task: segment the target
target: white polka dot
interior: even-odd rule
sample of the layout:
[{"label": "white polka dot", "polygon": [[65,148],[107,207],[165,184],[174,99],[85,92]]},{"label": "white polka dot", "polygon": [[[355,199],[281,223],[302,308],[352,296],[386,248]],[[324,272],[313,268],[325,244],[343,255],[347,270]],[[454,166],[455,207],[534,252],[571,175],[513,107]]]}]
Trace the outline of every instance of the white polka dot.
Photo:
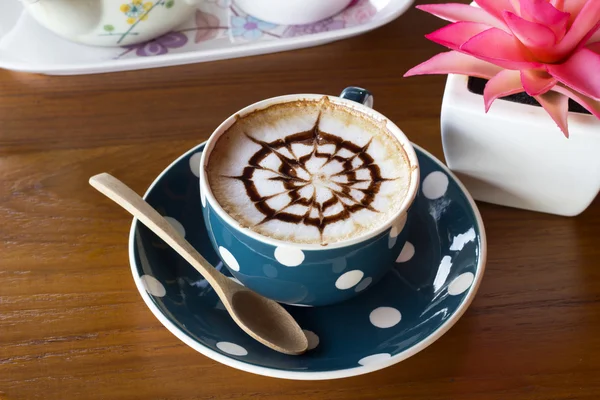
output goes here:
[{"label": "white polka dot", "polygon": [[311,350],[315,348],[319,345],[320,340],[318,336],[313,332],[309,330],[303,330],[304,333],[308,341],[308,350]]},{"label": "white polka dot", "polygon": [[401,314],[397,309],[390,307],[379,307],[372,311],[369,317],[371,323],[375,326],[379,328],[388,328],[392,327],[396,325],[400,322],[401,318]]},{"label": "white polka dot", "polygon": [[216,345],[220,350],[231,355],[240,356],[244,356],[248,354],[247,350],[244,348],[236,344],[229,342],[218,342]]},{"label": "white polka dot", "polygon": [[201,160],[202,152],[199,152],[192,155],[189,160],[189,164],[191,171],[196,177],[200,177],[200,164]]},{"label": "white polka dot", "polygon": [[286,247],[282,246],[276,248],[274,254],[275,257],[282,265],[290,267],[295,267],[301,264],[304,260],[305,256],[302,250],[296,248],[290,247]]},{"label": "white polka dot", "polygon": [[239,271],[240,270],[240,266],[238,262],[229,250],[228,250],[222,246],[219,247],[219,252],[221,256],[222,259],[227,266],[235,271]]},{"label": "white polka dot", "polygon": [[470,288],[474,280],[474,273],[468,272],[460,275],[451,282],[448,287],[448,294],[453,296],[461,294]]},{"label": "white polka dot", "polygon": [[392,237],[396,237],[401,233],[404,228],[406,224],[407,218],[407,214],[405,213],[401,216],[393,223],[392,228],[390,232],[390,236]]},{"label": "white polka dot", "polygon": [[181,223],[175,219],[171,217],[165,216],[167,217],[164,217],[169,223],[178,233],[180,235],[185,238],[186,233],[185,229]]},{"label": "white polka dot", "polygon": [[355,291],[358,292],[359,292],[365,289],[371,284],[372,280],[372,278],[370,277],[368,277],[364,279],[355,287]]},{"label": "white polka dot", "polygon": [[201,190],[201,203],[203,208],[207,207],[206,206],[206,198],[205,194],[203,190]]},{"label": "white polka dot", "polygon": [[422,191],[426,198],[433,200],[437,199],[445,195],[448,187],[449,181],[448,176],[444,173],[440,171],[436,171],[429,174],[424,180],[422,184]]},{"label": "white polka dot", "polygon": [[237,278],[233,277],[227,277],[234,282],[235,282],[241,285],[242,286],[244,286],[243,283],[240,282]]},{"label": "white polka dot", "polygon": [[415,254],[415,250],[414,245],[410,242],[406,242],[396,261],[398,263],[403,263],[409,261],[414,255]]},{"label": "white polka dot", "polygon": [[273,265],[267,264],[263,266],[263,272],[265,275],[266,276],[270,278],[275,278],[278,276],[278,272],[276,268]]},{"label": "white polka dot", "polygon": [[353,287],[359,283],[364,276],[364,272],[359,270],[353,270],[345,273],[338,278],[335,283],[336,287],[341,290],[345,290]]},{"label": "white polka dot", "polygon": [[387,353],[378,353],[380,354],[376,354],[369,356],[365,357],[358,361],[359,365],[366,366],[379,364],[391,359],[391,354]]},{"label": "white polka dot", "polygon": [[152,276],[148,275],[142,275],[141,278],[142,283],[147,292],[151,295],[157,297],[164,297],[166,294],[166,289],[157,279]]}]

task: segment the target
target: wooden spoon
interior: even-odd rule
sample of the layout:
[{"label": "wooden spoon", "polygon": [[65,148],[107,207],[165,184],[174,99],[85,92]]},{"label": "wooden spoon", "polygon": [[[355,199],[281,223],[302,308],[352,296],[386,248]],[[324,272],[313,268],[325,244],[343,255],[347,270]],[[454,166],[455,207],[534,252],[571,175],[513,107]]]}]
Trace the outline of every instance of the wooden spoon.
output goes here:
[{"label": "wooden spoon", "polygon": [[236,324],[249,335],[261,343],[279,352],[292,355],[298,355],[306,352],[308,345],[307,338],[300,327],[289,313],[275,301],[265,298],[237,283],[229,279],[218,271],[196,251],[194,247],[182,237],[176,231],[161,215],[136,193],[122,182],[107,173],[103,173],[90,178],[89,183],[99,191],[129,212],[158,236],[195,268],[210,283]]}]

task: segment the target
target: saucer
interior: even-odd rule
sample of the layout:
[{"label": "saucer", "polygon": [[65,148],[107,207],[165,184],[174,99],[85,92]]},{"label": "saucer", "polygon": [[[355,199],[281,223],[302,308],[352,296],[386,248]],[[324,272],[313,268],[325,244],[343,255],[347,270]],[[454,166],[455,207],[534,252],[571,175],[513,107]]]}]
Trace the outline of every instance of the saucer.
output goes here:
[{"label": "saucer", "polygon": [[[365,33],[384,25],[399,17],[410,7],[414,0],[354,0],[345,10],[330,18],[307,25],[278,25],[261,21],[245,13],[229,0],[204,0],[199,2],[196,12],[177,29],[149,42],[122,47],[101,48],[73,43],[49,32],[26,13],[20,1],[4,1],[0,15],[0,68],[19,71],[58,75],[87,74],[142,69],[211,61],[271,53],[315,46]],[[105,25],[106,34],[111,34],[111,25]]]},{"label": "saucer", "polygon": [[[306,380],[334,379],[364,374],[391,366],[419,352],[434,342],[456,323],[471,303],[483,276],[486,259],[486,239],[483,224],[476,205],[464,187],[444,165],[420,147],[415,146],[421,169],[421,186],[411,214],[409,237],[390,272],[376,285],[366,288],[359,284],[353,290],[364,292],[348,301],[328,307],[286,307],[306,332],[310,350],[302,356],[288,356],[273,351],[250,338],[230,318],[215,293],[202,276],[144,226],[134,220],[131,228],[129,246],[131,268],[136,285],[146,304],[165,327],[186,344],[208,357],[234,368],[271,377]],[[187,152],[164,170],[148,189],[145,199],[163,215],[216,268],[229,275],[210,243],[201,212],[198,175],[202,144]],[[264,265],[265,277],[278,273],[275,267]],[[336,266],[342,274],[345,265]]]}]

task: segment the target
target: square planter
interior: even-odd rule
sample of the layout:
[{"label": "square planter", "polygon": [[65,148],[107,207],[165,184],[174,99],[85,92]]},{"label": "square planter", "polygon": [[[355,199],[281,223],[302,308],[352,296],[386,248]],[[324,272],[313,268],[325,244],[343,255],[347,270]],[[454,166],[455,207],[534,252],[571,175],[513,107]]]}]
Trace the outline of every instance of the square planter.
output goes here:
[{"label": "square planter", "polygon": [[460,178],[475,199],[486,202],[513,207],[567,216],[574,216],[584,211],[600,191],[600,121],[592,115],[570,112],[568,118],[570,138],[565,138],[550,116],[541,107],[502,100],[496,100],[486,115],[484,108],[483,96],[468,91],[467,87],[468,77],[461,75],[448,75],[441,111],[441,127],[443,147],[447,164]]}]

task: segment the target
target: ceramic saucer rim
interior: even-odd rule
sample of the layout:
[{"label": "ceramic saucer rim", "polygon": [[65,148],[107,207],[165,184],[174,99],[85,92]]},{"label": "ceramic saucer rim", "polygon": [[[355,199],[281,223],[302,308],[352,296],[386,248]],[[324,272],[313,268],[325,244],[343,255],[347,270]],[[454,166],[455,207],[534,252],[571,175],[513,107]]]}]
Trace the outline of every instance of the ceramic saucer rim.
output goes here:
[{"label": "ceramic saucer rim", "polygon": [[[480,254],[474,280],[465,297],[454,314],[424,340],[385,361],[376,365],[364,366],[328,371],[295,371],[259,366],[237,360],[221,354],[196,341],[182,331],[163,314],[147,292],[138,273],[134,255],[137,219],[133,219],[130,230],[128,246],[131,271],[137,288],[146,305],[158,320],[175,336],[194,350],[222,364],[247,372],[269,377],[296,380],[324,380],[345,378],[369,373],[386,368],[405,360],[423,350],[432,344],[445,334],[461,318],[472,302],[480,286],[485,270],[487,258],[487,241],[484,225],[477,205],[463,184],[441,161],[418,145],[412,143],[416,150],[420,151],[434,162],[455,181],[469,203],[479,229]],[[187,151],[175,160],[158,175],[147,189],[143,197],[147,198],[149,194],[174,165],[178,164],[183,159],[203,149],[206,143],[204,142]]]}]

